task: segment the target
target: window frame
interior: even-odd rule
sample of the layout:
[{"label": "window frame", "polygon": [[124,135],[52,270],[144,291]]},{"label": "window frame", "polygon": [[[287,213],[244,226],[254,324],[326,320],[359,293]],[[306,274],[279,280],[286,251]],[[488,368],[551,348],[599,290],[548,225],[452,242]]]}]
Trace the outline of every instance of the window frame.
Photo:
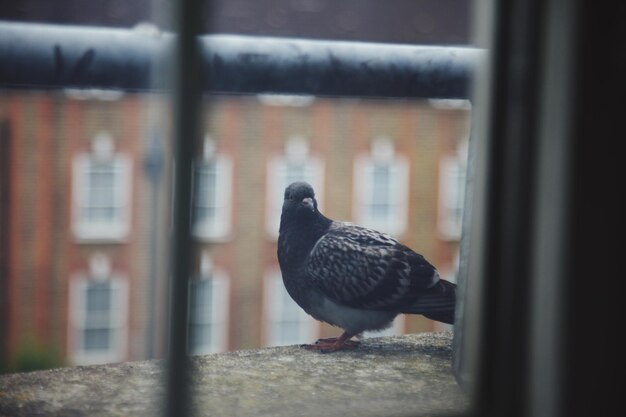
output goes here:
[{"label": "window frame", "polygon": [[[222,153],[218,153],[193,162],[194,179],[193,200],[192,208],[193,212],[193,220],[192,232],[194,237],[202,241],[225,241],[229,239],[232,228],[232,216],[231,212],[233,195],[232,190],[233,162],[231,157]],[[214,205],[215,213],[212,219],[199,222],[196,212],[198,206],[200,181],[198,179],[199,169],[212,163],[215,164],[215,192],[213,197],[217,203]]]},{"label": "window frame", "polygon": [[[80,152],[74,156],[72,164],[72,233],[77,240],[88,242],[114,242],[126,240],[130,233],[130,224],[132,201],[132,182],[125,179],[132,178],[132,159],[124,153],[116,152],[109,156],[100,156],[92,152]],[[118,219],[112,222],[95,223],[83,219],[81,211],[89,205],[84,200],[89,200],[91,190],[88,177],[93,169],[93,165],[98,163],[111,163],[113,167],[118,166],[119,173],[113,175],[116,183],[113,187],[113,199],[118,200],[115,205],[119,211]]]},{"label": "window frame", "polygon": [[462,158],[464,156],[456,152],[443,155],[439,160],[439,186],[437,227],[440,237],[449,241],[459,241],[461,237],[463,226],[463,215],[465,199],[465,193],[467,185],[467,160]]},{"label": "window frame", "polygon": [[[219,268],[213,270],[196,274],[189,282],[189,303],[188,324],[189,328],[188,335],[189,338],[187,348],[190,355],[199,355],[223,352],[228,350],[229,337],[230,295],[230,280],[226,272]],[[203,346],[192,346],[192,334],[191,329],[194,324],[193,319],[193,290],[194,284],[201,283],[205,284],[211,281],[211,318],[209,323],[204,322],[199,325],[209,326],[211,330],[210,344]]]},{"label": "window frame", "polygon": [[[379,156],[372,150],[370,153],[356,155],[354,162],[353,215],[356,223],[395,236],[399,236],[406,232],[408,225],[410,166],[408,159],[404,156],[396,153],[386,156]],[[373,186],[369,180],[369,170],[373,170],[377,164],[387,165],[391,170],[389,182],[391,187],[388,191],[393,201],[389,204],[391,210],[384,222],[378,222],[370,212],[371,203],[374,193]]]},{"label": "window frame", "polygon": [[[113,273],[104,277],[94,277],[88,273],[77,273],[70,279],[70,298],[69,307],[70,315],[68,337],[69,337],[68,346],[70,360],[77,365],[86,365],[99,364],[123,361],[127,358],[129,319],[128,315],[129,289],[128,279],[119,273]],[[109,320],[114,324],[111,328],[113,334],[110,349],[91,353],[84,348],[84,332],[88,327],[86,322],[88,314],[86,310],[87,292],[90,284],[102,284],[104,283],[110,284],[112,288],[110,301],[111,303]]]}]

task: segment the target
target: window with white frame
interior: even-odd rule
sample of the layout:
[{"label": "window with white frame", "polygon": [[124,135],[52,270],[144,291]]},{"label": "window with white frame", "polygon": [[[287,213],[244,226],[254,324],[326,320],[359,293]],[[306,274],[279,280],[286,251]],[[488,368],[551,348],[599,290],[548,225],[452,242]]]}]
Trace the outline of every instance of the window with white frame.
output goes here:
[{"label": "window with white frame", "polygon": [[301,136],[293,136],[286,141],[284,154],[270,159],[268,167],[268,182],[266,222],[267,232],[272,238],[277,238],[279,229],[284,193],[285,188],[294,181],[305,181],[312,185],[315,191],[317,201],[320,208],[323,200],[323,172],[324,168],[322,160],[310,154],[307,140]]},{"label": "window with white frame", "polygon": [[71,281],[70,292],[71,318],[71,331],[70,356],[75,364],[92,364],[116,362],[126,360],[127,322],[128,288],[127,281],[118,275],[111,273],[108,259],[103,256],[94,256],[91,261],[91,266],[89,274],[79,274]]},{"label": "window with white frame", "polygon": [[439,204],[438,227],[441,237],[447,240],[460,240],[464,205],[467,162],[467,140],[464,140],[458,145],[456,153],[443,156],[440,161],[439,172]]},{"label": "window with white frame", "polygon": [[354,218],[356,223],[384,232],[394,235],[399,235],[405,230],[407,222],[408,188],[408,163],[405,157],[395,154],[393,144],[389,138],[378,138],[372,142],[371,153],[355,158],[354,187]]},{"label": "window with white frame", "polygon": [[130,203],[132,174],[130,157],[114,151],[113,139],[108,133],[102,132],[93,139],[91,152],[78,154],[74,159],[73,170],[73,231],[75,236],[80,239],[111,240],[120,240],[128,236],[130,225]]},{"label": "window with white frame", "polygon": [[232,161],[228,156],[216,153],[215,148],[215,143],[210,137],[205,138],[203,158],[195,164],[193,219],[193,232],[196,237],[205,240],[221,240],[227,238],[230,231],[231,217]]},{"label": "window with white frame", "polygon": [[210,259],[205,253],[202,259],[200,272],[189,284],[190,295],[189,302],[189,329],[188,350],[191,355],[222,352],[227,350],[228,336],[229,283],[227,276],[223,271],[214,269],[211,264]]},{"label": "window with white frame", "polygon": [[268,346],[288,345],[306,343],[311,343],[318,335],[318,326],[317,322],[295,303],[288,293],[283,283],[281,274],[277,271],[273,271],[267,274],[265,281],[264,301],[265,321],[265,344]]}]

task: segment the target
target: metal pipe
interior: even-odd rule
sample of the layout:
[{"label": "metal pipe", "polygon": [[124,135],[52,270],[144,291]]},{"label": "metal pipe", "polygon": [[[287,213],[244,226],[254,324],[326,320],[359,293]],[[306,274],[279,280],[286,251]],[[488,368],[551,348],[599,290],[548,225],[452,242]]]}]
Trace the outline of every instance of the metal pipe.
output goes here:
[{"label": "metal pipe", "polygon": [[[397,45],[355,42],[321,41],[224,35],[199,36],[203,72],[211,75],[201,84],[204,91],[223,93],[263,93],[374,97],[441,98],[467,98],[473,72],[483,52],[474,48]],[[172,34],[148,33],[138,30],[62,26],[3,22],[0,26],[0,86],[11,88],[111,88],[131,91],[138,90],[164,89],[165,85],[150,85],[149,71],[156,63],[167,61],[167,47],[175,40]]]},{"label": "metal pipe", "polygon": [[159,208],[161,181],[164,169],[164,158],[162,140],[163,135],[155,129],[148,136],[146,143],[147,150],[143,163],[144,172],[150,184],[150,196],[149,219],[150,223],[148,257],[148,279],[146,287],[147,300],[146,307],[147,321],[146,338],[146,358],[151,359],[156,358],[156,334],[158,310],[157,291],[159,274],[158,269],[159,258],[158,254],[159,246],[159,229],[162,228]]}]

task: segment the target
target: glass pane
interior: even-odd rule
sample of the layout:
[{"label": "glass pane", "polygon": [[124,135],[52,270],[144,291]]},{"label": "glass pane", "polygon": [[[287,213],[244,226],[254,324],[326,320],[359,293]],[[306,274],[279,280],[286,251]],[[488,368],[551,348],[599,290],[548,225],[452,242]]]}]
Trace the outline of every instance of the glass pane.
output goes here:
[{"label": "glass pane", "polygon": [[106,350],[110,349],[111,345],[112,329],[86,329],[84,332],[84,350],[88,351],[95,350]]},{"label": "glass pane", "polygon": [[284,322],[280,324],[280,344],[294,344],[298,343],[302,341],[300,335],[300,322]]},{"label": "glass pane", "polygon": [[119,211],[112,207],[90,207],[83,210],[85,214],[85,219],[91,222],[97,223],[102,222],[112,222],[116,220],[116,215]]},{"label": "glass pane", "polygon": [[193,352],[197,349],[207,348],[211,346],[212,341],[211,332],[211,325],[192,325],[190,328],[190,351]]},{"label": "glass pane", "polygon": [[212,319],[212,306],[213,288],[211,280],[200,280],[192,283],[192,290],[190,302],[190,321],[195,324],[200,323],[211,323]]},{"label": "glass pane", "polygon": [[89,175],[89,183],[92,189],[112,189],[114,182],[115,175],[111,167],[94,166],[91,171]]},{"label": "glass pane", "polygon": [[291,163],[287,163],[286,167],[285,174],[284,182],[285,186],[293,182],[298,181],[311,181],[311,180],[305,165],[295,165]]},{"label": "glass pane", "polygon": [[391,184],[390,179],[390,167],[386,165],[375,164],[373,168],[373,185],[372,202],[377,202],[382,203],[390,201],[390,194],[389,192]]},{"label": "glass pane", "polygon": [[371,212],[372,220],[376,222],[380,225],[384,223],[389,217],[390,211],[388,205],[375,204],[371,206]]},{"label": "glass pane", "polygon": [[216,219],[218,202],[217,199],[217,187],[220,186],[217,182],[217,165],[213,162],[207,162],[198,166],[196,172],[196,177],[194,203],[194,221],[198,224],[205,226],[212,226]]},{"label": "glass pane", "polygon": [[112,290],[109,285],[105,284],[90,284],[87,290],[86,305],[86,309],[88,313],[93,312],[106,312],[110,311],[111,307],[111,302]]}]

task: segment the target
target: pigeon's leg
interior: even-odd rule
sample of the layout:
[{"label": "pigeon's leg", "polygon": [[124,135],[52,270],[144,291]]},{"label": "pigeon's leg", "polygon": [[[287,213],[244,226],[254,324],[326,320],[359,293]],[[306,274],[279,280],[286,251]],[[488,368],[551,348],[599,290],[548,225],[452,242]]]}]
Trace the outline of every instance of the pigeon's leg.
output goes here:
[{"label": "pigeon's leg", "polygon": [[337,341],[338,337],[332,337],[328,338],[323,338],[317,339],[316,344],[319,343],[333,343]]},{"label": "pigeon's leg", "polygon": [[322,353],[326,353],[333,352],[338,350],[347,349],[351,349],[356,348],[360,343],[355,341],[350,340],[353,335],[346,332],[344,332],[340,337],[336,338],[320,339],[315,344],[303,345],[303,347],[309,350],[317,350]]},{"label": "pigeon's leg", "polygon": [[[332,337],[328,338],[322,338],[318,339],[315,343],[315,345],[324,344],[332,344],[336,343],[339,338],[340,337]],[[356,347],[361,343],[358,341],[350,339],[344,341],[344,346],[349,347]]]},{"label": "pigeon's leg", "polygon": [[[344,341],[344,346],[351,347],[357,347],[361,344],[360,340],[356,340],[348,339]],[[336,337],[333,337],[329,338],[321,338],[316,341],[315,344],[326,343],[334,343],[340,338]],[[358,334],[351,336],[356,338],[361,339],[363,338],[363,333],[358,333]]]}]

